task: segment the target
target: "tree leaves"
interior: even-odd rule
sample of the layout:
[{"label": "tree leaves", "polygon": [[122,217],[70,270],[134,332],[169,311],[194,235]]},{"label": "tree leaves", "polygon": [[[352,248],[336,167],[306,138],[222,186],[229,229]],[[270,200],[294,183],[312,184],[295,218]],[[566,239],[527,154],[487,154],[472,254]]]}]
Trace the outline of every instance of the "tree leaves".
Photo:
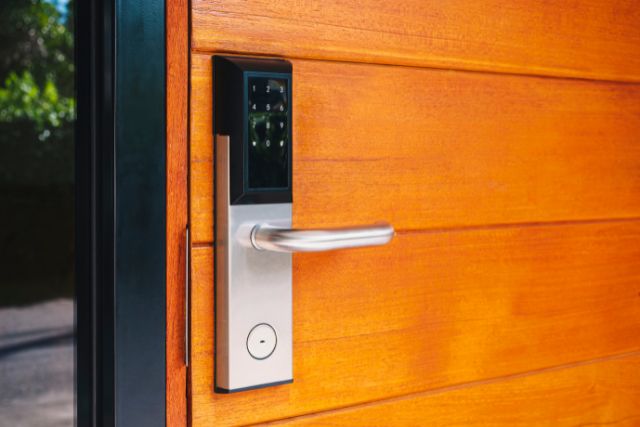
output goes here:
[{"label": "tree leaves", "polygon": [[40,88],[29,71],[25,71],[20,75],[12,71],[5,82],[4,87],[0,89],[0,122],[8,123],[20,120],[28,120],[32,123],[40,141],[48,139],[56,128],[66,124],[72,124],[75,117],[75,99],[67,97],[60,97],[55,83],[49,78],[45,81],[43,90]]},{"label": "tree leaves", "polygon": [[75,99],[73,49],[73,0],[67,5],[68,13],[62,13],[51,0],[0,0],[0,93],[0,188],[56,186],[70,186],[73,182],[73,166],[74,126],[76,104]]}]

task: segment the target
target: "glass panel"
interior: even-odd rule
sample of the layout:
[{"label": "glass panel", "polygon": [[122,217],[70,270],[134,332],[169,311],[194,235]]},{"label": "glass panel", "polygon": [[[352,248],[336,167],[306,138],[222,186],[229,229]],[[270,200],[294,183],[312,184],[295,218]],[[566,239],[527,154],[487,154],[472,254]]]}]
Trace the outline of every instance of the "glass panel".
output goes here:
[{"label": "glass panel", "polygon": [[0,426],[72,426],[74,422],[74,274],[73,237],[74,217],[73,168],[74,152],[73,130],[75,113],[73,45],[73,0],[0,0],[0,343]]},{"label": "glass panel", "polygon": [[289,151],[288,102],[287,80],[267,77],[249,77],[248,82],[248,140],[248,167],[249,189],[268,189],[289,188],[288,156]]}]

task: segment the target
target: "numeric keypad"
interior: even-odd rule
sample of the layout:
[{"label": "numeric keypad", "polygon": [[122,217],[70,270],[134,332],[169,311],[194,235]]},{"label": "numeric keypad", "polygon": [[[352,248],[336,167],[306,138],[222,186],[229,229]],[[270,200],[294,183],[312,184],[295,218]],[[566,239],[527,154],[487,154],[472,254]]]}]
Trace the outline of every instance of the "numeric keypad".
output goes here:
[{"label": "numeric keypad", "polygon": [[249,168],[249,187],[254,189],[275,188],[288,188],[289,125],[289,117],[288,80],[284,78],[266,77],[249,77],[247,90],[248,96],[248,135],[250,143],[248,156]]}]

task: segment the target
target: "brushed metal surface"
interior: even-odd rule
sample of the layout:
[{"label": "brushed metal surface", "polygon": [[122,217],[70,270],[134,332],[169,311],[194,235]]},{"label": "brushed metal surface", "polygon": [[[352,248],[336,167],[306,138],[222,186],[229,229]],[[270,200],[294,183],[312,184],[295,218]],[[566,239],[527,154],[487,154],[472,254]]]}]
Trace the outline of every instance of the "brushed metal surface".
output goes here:
[{"label": "brushed metal surface", "polygon": [[[251,231],[256,224],[265,222],[286,228],[291,226],[291,204],[229,205],[229,137],[217,135],[216,172],[216,324],[215,384],[218,391],[229,392],[292,381],[292,267],[291,254],[254,250],[250,239]],[[276,332],[278,339],[277,347],[269,357],[259,360],[251,356],[247,348],[247,339],[250,332],[255,326],[263,323],[270,325]]]}]

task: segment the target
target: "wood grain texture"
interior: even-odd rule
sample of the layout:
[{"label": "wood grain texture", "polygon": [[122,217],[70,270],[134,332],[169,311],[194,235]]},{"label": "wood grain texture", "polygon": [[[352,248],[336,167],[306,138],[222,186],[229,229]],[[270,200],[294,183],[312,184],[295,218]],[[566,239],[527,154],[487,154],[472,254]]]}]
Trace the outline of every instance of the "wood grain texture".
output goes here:
[{"label": "wood grain texture", "polygon": [[188,23],[189,9],[187,0],[166,0],[166,47],[167,63],[166,78],[167,144],[166,173],[167,179],[166,222],[166,323],[166,425],[173,427],[181,427],[187,425],[187,369],[185,363],[185,281],[186,265],[185,230],[188,219],[187,207],[188,199],[188,124],[189,32]]},{"label": "wood grain texture", "polygon": [[[295,226],[336,226],[387,220],[400,230],[464,227],[480,225],[640,217],[640,85],[432,70],[418,68],[295,60],[293,64],[294,76],[293,189]],[[209,55],[192,56],[191,129],[191,220],[194,242],[211,242],[213,237],[212,134],[211,60]]]},{"label": "wood grain texture", "polygon": [[325,0],[321,2],[314,0],[228,0],[222,1],[192,0],[192,47],[199,51],[223,51],[305,58],[504,72],[628,81],[640,81],[640,11],[635,0],[610,1],[600,0],[559,2],[529,0],[516,2],[508,0],[439,0],[426,3],[420,0],[389,1],[385,0]]},{"label": "wood grain texture", "polygon": [[[640,84],[640,73],[640,10],[633,1],[514,2],[503,0],[402,1],[192,0],[190,112],[190,222],[194,244],[192,255],[191,365],[189,386],[191,426],[234,425],[305,416],[292,421],[316,425],[379,425],[486,424],[490,425],[612,423],[638,425],[640,355],[518,378],[512,375],[640,350],[640,102]],[[213,394],[213,178],[211,53],[283,56],[293,61],[294,226],[334,226],[388,220],[401,232],[389,247],[294,256],[294,384],[229,395]]]},{"label": "wood grain texture", "polygon": [[294,255],[294,384],[228,395],[213,394],[213,248],[199,247],[193,249],[192,276],[191,419],[193,427],[259,422],[343,407],[417,392],[606,356],[640,350],[640,220],[595,223],[400,233],[389,246],[347,251]]},{"label": "wood grain texture", "polygon": [[328,427],[347,426],[354,427],[393,426],[467,426],[471,425],[494,426],[610,426],[640,426],[640,356],[636,355],[532,375],[450,391],[424,394],[345,410],[306,418],[273,423],[279,425]]}]

